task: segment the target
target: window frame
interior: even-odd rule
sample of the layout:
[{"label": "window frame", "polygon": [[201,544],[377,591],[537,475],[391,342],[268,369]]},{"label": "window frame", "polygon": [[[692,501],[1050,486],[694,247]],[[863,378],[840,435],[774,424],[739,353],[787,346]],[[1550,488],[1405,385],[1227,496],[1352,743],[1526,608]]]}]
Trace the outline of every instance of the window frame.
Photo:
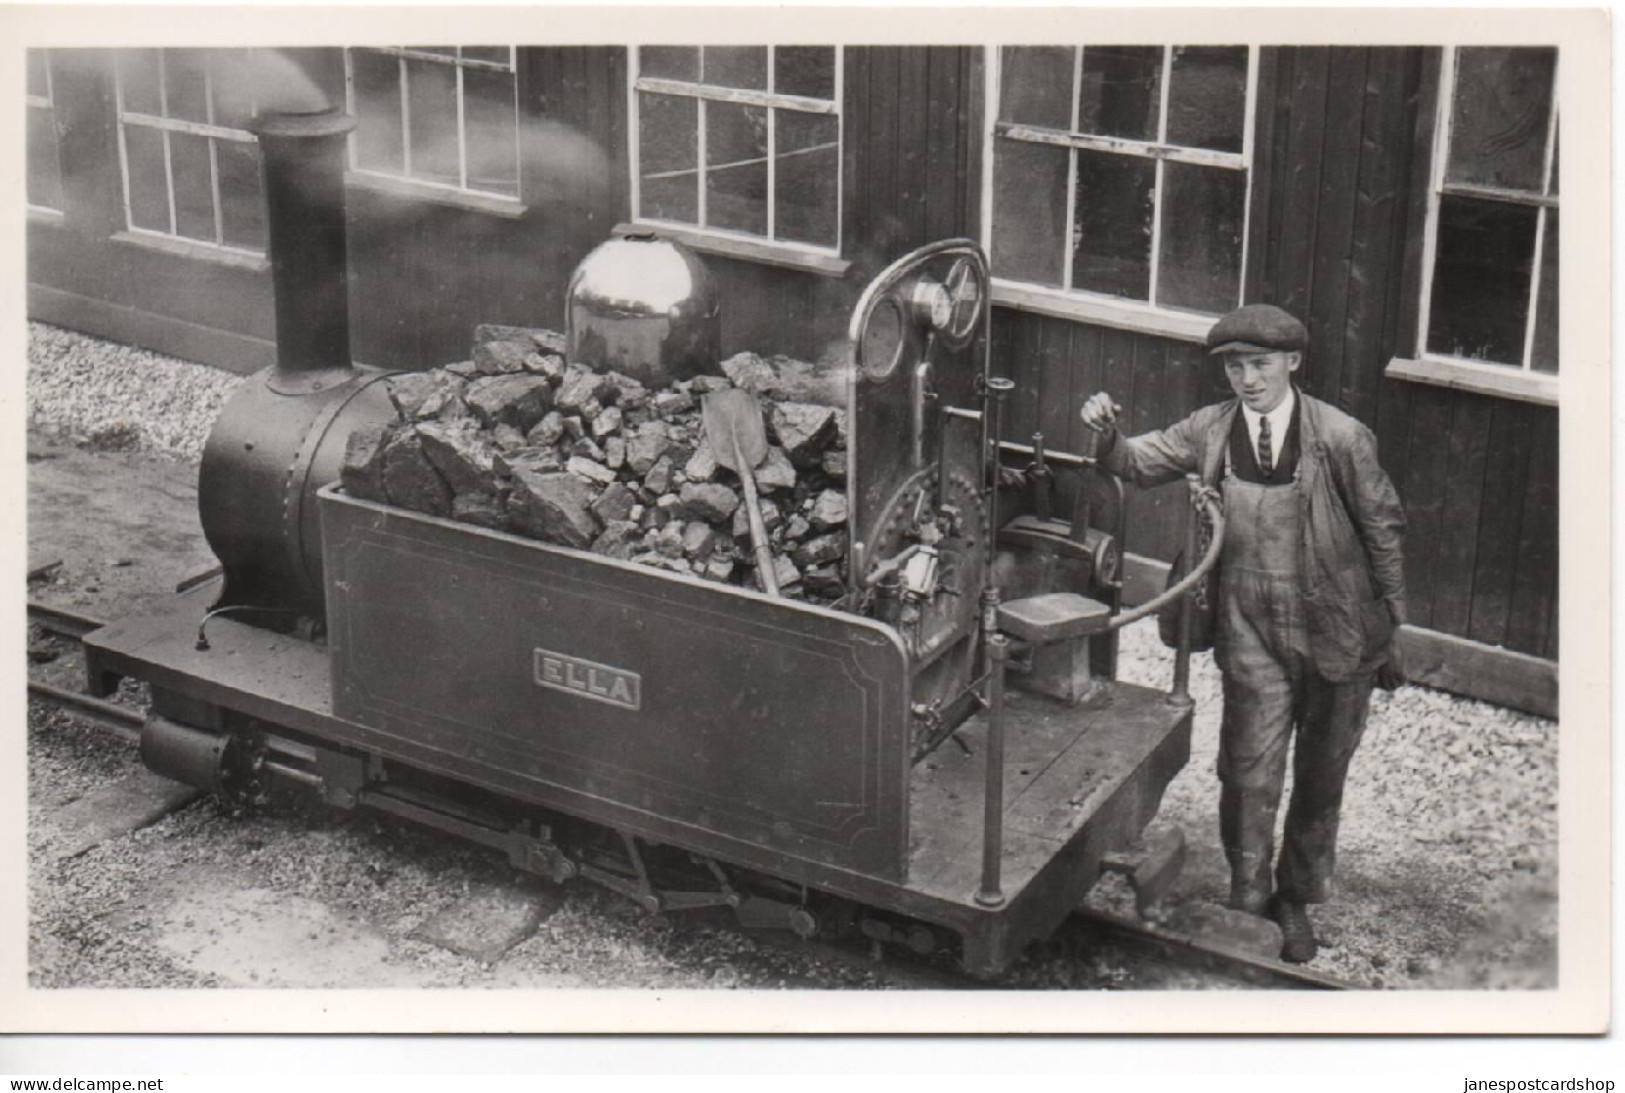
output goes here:
[{"label": "window frame", "polygon": [[[211,256],[229,264],[268,269],[268,247],[256,249],[224,241],[224,214],[216,140],[258,145],[258,139],[251,131],[214,124],[215,106],[212,65],[204,64],[204,101],[209,123],[168,117],[167,47],[155,47],[158,58],[158,94],[162,116],[126,110],[123,70],[114,60],[115,122],[118,146],[124,228],[114,238],[176,253]],[[179,133],[208,138],[214,237],[213,241],[180,234],[178,229],[171,134]],[[168,199],[169,231],[161,231],[135,225],[133,221],[126,127],[130,125],[158,131],[163,139],[166,195]]]},{"label": "window frame", "polygon": [[[843,275],[852,264],[842,257],[845,241],[846,168],[845,46],[829,43],[834,52],[834,82],[830,100],[764,90],[735,88],[701,82],[641,76],[643,44],[631,47],[628,62],[628,118],[627,135],[630,226],[653,231],[705,252],[835,276]],[[642,215],[639,135],[641,120],[639,92],[762,107],[768,111],[767,140],[767,234],[763,235],[695,223]],[[775,113],[778,108],[836,118],[836,161],[835,244],[826,246],[772,237],[776,215],[775,187],[777,171]],[[705,209],[705,113],[701,109],[696,129],[698,208],[702,221]],[[778,44],[767,42],[766,81],[769,88],[773,85]],[[704,45],[699,45],[702,69]]]},{"label": "window frame", "polygon": [[[60,153],[60,138],[55,129],[54,79],[51,63],[51,50],[40,48],[45,79],[45,92],[43,96],[30,93],[26,88],[27,78],[25,72],[25,148],[28,137],[26,129],[28,111],[40,110],[48,114],[52,133],[52,149],[56,159],[57,197],[65,205]],[[29,182],[25,167],[24,190],[26,212],[30,217],[49,222],[61,222],[65,216],[65,208],[38,204],[28,199]]]},{"label": "window frame", "polygon": [[[1077,91],[1086,43],[1072,43],[1071,131],[1000,121],[1004,45],[989,45],[985,61],[981,223],[981,245],[991,255],[994,229],[996,143],[1001,136],[1078,150],[1100,151],[1151,159],[1156,163],[1155,203],[1150,251],[1150,301],[1138,301],[1068,286],[1052,286],[992,275],[993,304],[1086,323],[1200,343],[1220,313],[1205,313],[1156,304],[1163,211],[1163,162],[1168,161],[1241,170],[1245,175],[1236,304],[1245,301],[1253,224],[1258,98],[1261,69],[1261,46],[1248,43],[1242,150],[1236,154],[1173,144],[1166,142],[1173,52],[1181,43],[1163,43],[1163,74],[1158,110],[1158,141],[1143,141],[1077,132]],[[1066,238],[1070,239],[1076,219],[1076,154],[1071,154],[1068,165]],[[1072,278],[1071,261],[1062,266],[1067,282]]]},{"label": "window frame", "polygon": [[[397,59],[396,81],[400,97],[400,116],[403,174],[359,165],[357,133],[352,132],[346,146],[346,182],[368,188],[440,201],[500,215],[515,216],[525,210],[524,164],[519,86],[518,46],[510,44],[507,64],[460,56],[464,46],[458,44],[456,58],[409,47],[387,46],[346,46],[343,55],[346,112],[359,119],[355,92],[354,53],[358,50]],[[507,73],[512,77],[514,116],[513,147],[515,170],[515,194],[508,194],[468,186],[468,143],[464,73],[471,69]],[[411,175],[411,140],[407,61],[418,61],[453,67],[456,74],[456,100],[459,185]]]},{"label": "window frame", "polygon": [[[1539,317],[1541,268],[1548,225],[1547,210],[1561,210],[1560,196],[1550,193],[1552,175],[1557,162],[1561,112],[1562,59],[1560,50],[1554,64],[1540,195],[1445,182],[1448,165],[1459,46],[1441,47],[1433,88],[1432,133],[1427,147],[1428,163],[1418,279],[1410,303],[1417,309],[1411,356],[1392,358],[1384,371],[1387,377],[1546,405],[1558,405],[1561,372],[1545,373],[1532,368],[1532,349]],[[1488,362],[1428,351],[1427,346],[1437,248],[1437,234],[1441,199],[1451,194],[1538,208],[1538,213],[1531,269],[1529,300],[1524,329],[1523,361],[1519,364]],[[1559,298],[1562,279],[1559,271]]]}]

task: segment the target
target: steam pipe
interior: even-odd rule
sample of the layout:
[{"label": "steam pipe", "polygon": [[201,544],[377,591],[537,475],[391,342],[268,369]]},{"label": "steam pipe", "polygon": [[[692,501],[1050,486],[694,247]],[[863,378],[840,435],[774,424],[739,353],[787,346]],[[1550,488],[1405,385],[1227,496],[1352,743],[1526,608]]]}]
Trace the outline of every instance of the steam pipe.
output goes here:
[{"label": "steam pipe", "polygon": [[1205,490],[1194,500],[1206,511],[1213,526],[1212,539],[1200,563],[1177,582],[1152,599],[1131,610],[1112,617],[1103,629],[1103,632],[1115,631],[1158,612],[1169,603],[1190,591],[1215,565],[1222,547],[1225,524],[1222,505]]}]

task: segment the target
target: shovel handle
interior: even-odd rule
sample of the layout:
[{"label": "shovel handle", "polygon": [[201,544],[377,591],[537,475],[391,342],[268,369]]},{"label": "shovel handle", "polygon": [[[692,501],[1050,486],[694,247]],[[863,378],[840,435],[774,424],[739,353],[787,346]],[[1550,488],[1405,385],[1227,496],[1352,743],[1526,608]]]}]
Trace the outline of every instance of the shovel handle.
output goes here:
[{"label": "shovel handle", "polygon": [[769,548],[754,477],[754,469],[745,462],[741,448],[735,435],[733,447],[735,461],[744,491],[750,532],[760,581],[765,591],[771,595],[779,595],[774,562]]}]

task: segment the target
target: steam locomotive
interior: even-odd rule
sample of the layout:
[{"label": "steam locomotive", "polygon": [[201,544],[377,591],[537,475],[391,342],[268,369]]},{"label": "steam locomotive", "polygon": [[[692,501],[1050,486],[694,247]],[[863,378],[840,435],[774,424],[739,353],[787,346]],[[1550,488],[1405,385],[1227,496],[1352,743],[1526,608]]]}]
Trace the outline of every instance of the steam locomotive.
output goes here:
[{"label": "steam locomotive", "polygon": [[[224,579],[184,592],[153,614],[116,621],[86,639],[90,691],[107,695],[127,676],[149,683],[153,701],[140,752],[152,770],[219,793],[254,794],[284,782],[306,787],[337,808],[370,807],[502,850],[519,867],[554,880],[591,879],[658,911],[727,906],[745,923],[811,935],[849,932],[953,960],[973,975],[994,976],[1057,927],[1155,815],[1165,786],[1187,761],[1192,713],[1181,671],[1172,695],[1115,681],[1116,628],[1144,611],[1121,611],[1121,487],[1082,466],[1078,517],[1067,523],[1038,510],[1012,516],[1000,488],[999,404],[1011,385],[990,371],[988,267],[976,243],[955,239],[920,249],[879,273],[856,303],[849,333],[846,594],[831,607],[699,579],[351,496],[337,484],[350,435],[393,415],[383,373],[348,359],[342,154],[349,118],[330,112],[264,116],[256,124],[264,158],[279,361],[244,383],[215,424],[200,470],[199,515]],[[586,307],[565,324],[572,350],[615,337]],[[1167,868],[1138,872],[1149,889],[1167,881]],[[1046,482],[1041,450],[1031,477]]]}]

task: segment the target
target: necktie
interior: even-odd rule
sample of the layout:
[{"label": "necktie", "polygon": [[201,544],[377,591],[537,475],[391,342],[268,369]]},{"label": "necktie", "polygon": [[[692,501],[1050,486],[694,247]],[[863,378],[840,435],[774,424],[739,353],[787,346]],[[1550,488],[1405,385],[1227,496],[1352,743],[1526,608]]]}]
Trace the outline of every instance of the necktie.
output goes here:
[{"label": "necktie", "polygon": [[1271,439],[1270,421],[1268,417],[1261,417],[1257,445],[1257,455],[1261,473],[1267,477],[1273,473],[1273,457]]}]

